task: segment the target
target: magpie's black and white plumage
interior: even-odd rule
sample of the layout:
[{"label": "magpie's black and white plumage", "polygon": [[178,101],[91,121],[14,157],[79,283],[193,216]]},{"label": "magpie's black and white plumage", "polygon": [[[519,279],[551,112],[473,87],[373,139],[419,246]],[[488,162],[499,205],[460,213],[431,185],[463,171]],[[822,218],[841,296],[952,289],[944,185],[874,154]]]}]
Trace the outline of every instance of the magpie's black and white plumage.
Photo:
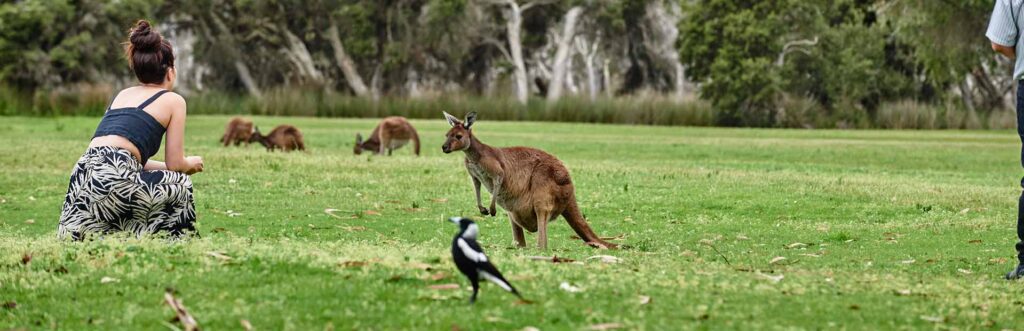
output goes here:
[{"label": "magpie's black and white plumage", "polygon": [[494,283],[521,298],[519,293],[502,275],[489,260],[476,240],[479,230],[475,222],[468,218],[453,217],[448,220],[459,225],[461,230],[453,239],[451,251],[457,268],[469,279],[473,288],[473,293],[470,303],[474,303],[478,293],[480,280],[485,279]]}]

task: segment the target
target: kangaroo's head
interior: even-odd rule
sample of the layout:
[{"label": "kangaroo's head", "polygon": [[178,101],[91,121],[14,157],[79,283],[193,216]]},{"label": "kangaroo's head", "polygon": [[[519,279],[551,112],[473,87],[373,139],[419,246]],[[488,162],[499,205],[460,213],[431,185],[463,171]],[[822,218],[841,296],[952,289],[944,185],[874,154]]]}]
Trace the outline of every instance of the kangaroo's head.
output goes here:
[{"label": "kangaroo's head", "polygon": [[467,114],[464,121],[462,121],[444,111],[444,115],[448,122],[452,127],[446,134],[446,139],[442,147],[442,151],[447,154],[452,152],[465,150],[469,148],[472,140],[471,126],[475,123],[476,112],[471,112]]},{"label": "kangaroo's head", "polygon": [[365,151],[369,151],[375,154],[379,154],[379,150],[380,144],[373,139],[364,140],[361,134],[357,133],[356,140],[353,151],[355,155],[361,155]]},{"label": "kangaroo's head", "polygon": [[249,138],[249,142],[258,142],[265,147],[270,148],[271,143],[267,137],[262,135],[259,130],[258,126],[255,126]]}]

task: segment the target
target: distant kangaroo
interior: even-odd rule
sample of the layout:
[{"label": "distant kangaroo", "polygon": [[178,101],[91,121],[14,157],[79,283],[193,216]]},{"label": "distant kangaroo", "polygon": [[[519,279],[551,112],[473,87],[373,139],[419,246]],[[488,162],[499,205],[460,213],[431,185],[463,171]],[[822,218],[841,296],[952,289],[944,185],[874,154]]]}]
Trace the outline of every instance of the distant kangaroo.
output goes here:
[{"label": "distant kangaroo", "polygon": [[376,154],[383,154],[386,149],[388,157],[392,154],[392,151],[406,145],[411,139],[414,143],[414,152],[418,157],[420,154],[420,141],[417,133],[414,127],[403,117],[386,117],[376,126],[366,141],[363,141],[361,134],[356,134],[356,142],[354,148],[354,154],[358,155],[365,151],[371,151]]},{"label": "distant kangaroo", "polygon": [[[541,150],[525,147],[494,148],[477,140],[471,130],[477,113],[472,112],[467,115],[464,122],[445,112],[444,116],[452,127],[446,134],[447,138],[442,147],[443,152],[463,151],[465,155],[465,165],[473,181],[478,208],[481,214],[495,216],[495,203],[499,204],[506,210],[512,224],[513,236],[519,247],[526,247],[523,229],[538,233],[537,242],[539,248],[547,249],[547,224],[561,215],[581,239],[591,246],[601,248],[618,248],[615,244],[606,242],[595,234],[582,215],[577,204],[569,172],[557,158]],[[481,183],[491,194],[491,201],[489,210],[482,205],[480,195]]]},{"label": "distant kangaroo", "polygon": [[273,129],[269,134],[265,136],[261,134],[257,126],[249,141],[255,141],[260,143],[270,151],[276,149],[280,149],[286,152],[294,150],[305,150],[302,133],[296,127],[289,125],[280,125]]},{"label": "distant kangaroo", "polygon": [[250,139],[254,129],[253,122],[239,117],[234,117],[227,125],[224,134],[220,140],[223,144],[226,147],[233,143],[236,147],[242,142],[244,142],[248,145],[250,143]]}]

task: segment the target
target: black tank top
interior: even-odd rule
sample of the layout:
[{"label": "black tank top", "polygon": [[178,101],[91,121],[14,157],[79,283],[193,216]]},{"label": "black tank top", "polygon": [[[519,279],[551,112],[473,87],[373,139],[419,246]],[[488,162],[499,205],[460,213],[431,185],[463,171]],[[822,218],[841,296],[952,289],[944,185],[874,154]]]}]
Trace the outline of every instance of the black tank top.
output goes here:
[{"label": "black tank top", "polygon": [[167,129],[152,116],[144,111],[143,109],[168,91],[161,90],[136,107],[129,107],[114,109],[108,107],[92,138],[110,135],[115,135],[123,137],[130,141],[138,150],[142,158],[141,162],[143,166],[147,163],[148,159],[157,153],[160,147],[162,138]]}]

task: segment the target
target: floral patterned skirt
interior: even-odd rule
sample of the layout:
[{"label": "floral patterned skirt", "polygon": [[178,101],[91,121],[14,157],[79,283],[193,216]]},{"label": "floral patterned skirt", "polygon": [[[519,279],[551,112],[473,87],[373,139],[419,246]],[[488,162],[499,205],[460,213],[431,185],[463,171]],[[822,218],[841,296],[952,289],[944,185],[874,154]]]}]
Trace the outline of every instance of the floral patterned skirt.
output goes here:
[{"label": "floral patterned skirt", "polygon": [[165,233],[175,237],[195,232],[194,223],[196,219],[191,181],[188,175],[171,171],[145,171],[140,163],[125,149],[108,146],[89,148],[73,168],[57,231],[58,238],[71,238],[79,241],[91,234],[103,235],[119,232],[127,232],[137,237],[149,234]]}]

